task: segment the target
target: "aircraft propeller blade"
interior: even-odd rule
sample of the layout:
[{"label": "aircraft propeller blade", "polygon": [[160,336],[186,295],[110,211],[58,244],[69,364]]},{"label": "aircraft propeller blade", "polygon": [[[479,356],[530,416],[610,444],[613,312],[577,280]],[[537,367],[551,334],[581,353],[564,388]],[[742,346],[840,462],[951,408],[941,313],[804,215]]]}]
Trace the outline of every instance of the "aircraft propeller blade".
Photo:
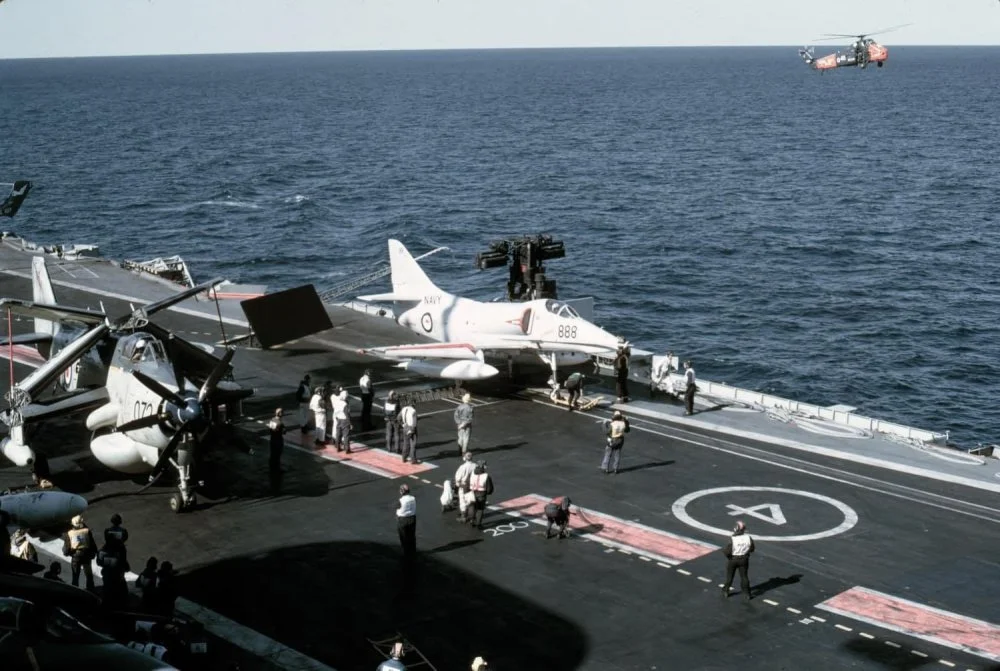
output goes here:
[{"label": "aircraft propeller blade", "polygon": [[214,392],[217,385],[226,371],[235,353],[235,349],[228,348],[219,363],[211,373],[202,386],[199,392],[198,398],[199,404],[207,398]]},{"label": "aircraft propeller blade", "polygon": [[165,387],[161,383],[139,371],[132,371],[132,375],[145,386],[162,398],[180,407],[186,406],[186,400],[173,391]]},{"label": "aircraft propeller blade", "polygon": [[216,285],[222,282],[223,278],[216,278],[214,279],[155,302],[139,307],[117,319],[113,324],[117,327],[121,327],[138,317],[142,316],[147,318],[157,312],[167,308],[201,292],[209,290]]},{"label": "aircraft propeller blade", "polygon": [[177,354],[175,344],[175,337],[171,332],[167,338],[163,340],[167,355],[171,365],[174,377],[175,385],[181,394],[185,389],[185,380],[183,372],[180,366],[179,356]]},{"label": "aircraft propeller blade", "polygon": [[149,482],[140,491],[144,490],[156,482],[169,462],[176,452],[187,431],[191,422],[189,421],[182,425],[174,435],[161,453],[149,477]]},{"label": "aircraft propeller blade", "polygon": [[158,414],[154,414],[129,421],[116,428],[117,432],[122,433],[129,431],[153,426],[169,417]]}]

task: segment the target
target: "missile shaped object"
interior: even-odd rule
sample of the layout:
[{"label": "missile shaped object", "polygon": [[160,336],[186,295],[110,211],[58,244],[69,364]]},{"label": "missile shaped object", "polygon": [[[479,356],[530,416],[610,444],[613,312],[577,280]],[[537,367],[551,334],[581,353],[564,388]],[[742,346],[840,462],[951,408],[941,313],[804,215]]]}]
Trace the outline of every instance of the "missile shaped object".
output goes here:
[{"label": "missile shaped object", "polygon": [[459,380],[478,380],[490,378],[498,374],[499,370],[491,365],[476,360],[437,361],[419,360],[412,360],[399,363],[398,367],[423,376]]},{"label": "missile shaped object", "polygon": [[0,496],[0,509],[9,514],[12,525],[24,528],[43,528],[68,523],[75,516],[83,513],[87,507],[87,500],[76,494],[49,490],[45,491],[12,494]]}]

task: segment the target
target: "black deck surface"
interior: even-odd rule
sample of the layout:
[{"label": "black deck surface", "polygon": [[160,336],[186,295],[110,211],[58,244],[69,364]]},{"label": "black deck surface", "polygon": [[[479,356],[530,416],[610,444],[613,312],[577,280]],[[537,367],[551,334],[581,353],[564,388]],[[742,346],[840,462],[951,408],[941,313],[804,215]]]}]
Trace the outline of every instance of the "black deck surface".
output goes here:
[{"label": "black deck surface", "polygon": [[[391,480],[297,451],[286,451],[284,476],[276,482],[267,475],[266,443],[259,423],[247,420],[240,429],[242,440],[258,449],[253,455],[221,445],[208,456],[199,509],[175,516],[166,505],[173,488],[166,484],[135,496],[138,482],[109,471],[91,458],[80,422],[55,421],[39,430],[32,447],[50,454],[57,486],[88,496],[91,518],[101,521],[120,511],[131,531],[130,556],[169,559],[181,570],[181,595],[340,670],[374,668],[380,659],[368,641],[402,633],[439,669],[466,669],[474,656],[484,655],[496,669],[908,669],[943,668],[941,658],[963,668],[995,668],[987,660],[816,610],[814,605],[858,584],[994,623],[1000,622],[1000,513],[994,496],[942,483],[796,453],[794,457],[773,446],[693,433],[661,422],[643,420],[629,434],[620,475],[608,477],[598,470],[604,443],[599,421],[609,413],[571,413],[484,386],[472,388],[478,403],[471,448],[487,460],[497,488],[492,503],[533,493],[548,496],[568,494],[582,507],[721,546],[726,539],[689,526],[672,515],[672,503],[685,494],[718,487],[777,487],[829,496],[851,507],[860,519],[853,529],[830,538],[798,542],[760,542],[750,566],[757,597],[749,603],[719,597],[725,559],[718,551],[671,569],[578,537],[547,541],[537,525],[506,532],[473,530],[440,511],[438,486],[458,466],[451,402],[440,400],[421,404],[421,458],[440,467],[413,479]],[[234,361],[237,380],[259,389],[245,411],[263,419],[279,404],[293,416],[293,389],[304,372],[315,380],[355,384],[364,361],[351,350],[400,338],[391,322],[345,312],[334,315],[335,328],[319,337],[342,344],[335,352],[304,342],[283,352],[240,351]],[[702,522],[727,529],[734,522],[723,504],[779,503],[788,520],[779,533],[812,533],[840,523],[834,508],[793,495],[734,492],[731,496],[699,499],[687,509]],[[400,481],[409,482],[418,500],[418,559],[413,590],[403,590],[399,549],[393,513]],[[195,317],[169,313],[156,321],[186,337],[210,341],[219,326]],[[2,277],[0,296],[29,291],[26,281]],[[4,463],[0,486],[23,481],[24,472]],[[744,516],[753,535],[774,533],[767,522]],[[373,364],[378,380],[405,373]],[[489,513],[487,527],[512,521],[502,513]],[[357,437],[380,447],[379,433]],[[60,290],[60,300],[73,304],[73,291]]]}]

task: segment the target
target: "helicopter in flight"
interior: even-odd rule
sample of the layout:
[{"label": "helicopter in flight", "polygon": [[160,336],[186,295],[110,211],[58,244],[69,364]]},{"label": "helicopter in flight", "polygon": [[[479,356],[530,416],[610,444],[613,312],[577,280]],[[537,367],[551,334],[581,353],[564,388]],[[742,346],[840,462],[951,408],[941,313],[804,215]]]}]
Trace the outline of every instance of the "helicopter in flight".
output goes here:
[{"label": "helicopter in flight", "polygon": [[812,47],[804,47],[798,51],[806,64],[814,69],[822,71],[842,67],[859,67],[863,69],[873,63],[881,69],[888,58],[888,48],[874,40],[871,36],[882,34],[893,31],[911,24],[905,24],[869,33],[855,35],[841,34],[828,34],[819,41],[846,38],[854,38],[853,42],[845,51],[840,51],[817,58]]}]

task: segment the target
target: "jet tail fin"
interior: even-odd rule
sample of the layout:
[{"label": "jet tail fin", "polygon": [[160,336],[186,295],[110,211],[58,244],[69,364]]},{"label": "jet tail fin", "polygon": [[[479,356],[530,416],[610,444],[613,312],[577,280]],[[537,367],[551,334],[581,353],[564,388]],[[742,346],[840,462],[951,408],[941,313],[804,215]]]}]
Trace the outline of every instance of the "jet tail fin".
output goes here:
[{"label": "jet tail fin", "polygon": [[[32,261],[33,300],[37,303],[42,303],[50,305],[56,305],[54,294],[51,282],[43,256],[35,256]],[[37,317],[34,319],[35,333],[53,335],[57,332],[57,323],[44,318]]]},{"label": "jet tail fin", "polygon": [[391,238],[388,242],[390,263],[393,300],[407,301],[418,300],[428,294],[442,293],[440,289],[431,281],[403,244],[397,240]]}]

